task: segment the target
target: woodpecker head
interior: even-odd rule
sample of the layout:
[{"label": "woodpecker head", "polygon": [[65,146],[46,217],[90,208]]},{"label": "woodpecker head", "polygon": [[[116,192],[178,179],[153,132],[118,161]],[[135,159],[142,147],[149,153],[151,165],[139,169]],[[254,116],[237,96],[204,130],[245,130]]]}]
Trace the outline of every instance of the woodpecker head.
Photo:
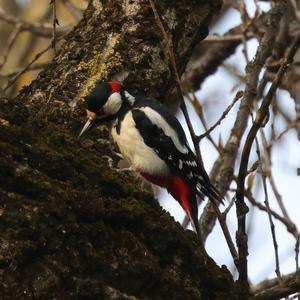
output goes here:
[{"label": "woodpecker head", "polygon": [[82,139],[95,127],[105,122],[106,121],[110,121],[115,119],[122,106],[125,104],[131,104],[134,102],[134,98],[126,91],[120,83],[116,82],[98,82],[86,98],[87,108],[87,121],[80,133],[78,139]]}]

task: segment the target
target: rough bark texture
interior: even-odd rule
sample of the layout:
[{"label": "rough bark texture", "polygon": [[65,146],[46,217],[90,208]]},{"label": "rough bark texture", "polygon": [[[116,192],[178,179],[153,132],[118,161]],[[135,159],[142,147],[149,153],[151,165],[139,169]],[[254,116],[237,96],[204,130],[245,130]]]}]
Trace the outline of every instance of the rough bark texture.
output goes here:
[{"label": "rough bark texture", "polygon": [[[108,138],[107,130],[101,129],[94,133],[94,138],[84,145],[78,145],[76,138],[83,120],[84,110],[82,98],[96,80],[121,78],[132,93],[144,93],[153,95],[161,99],[172,82],[167,60],[163,50],[165,44],[157,27],[148,1],[103,1],[95,0],[90,2],[82,20],[66,38],[58,55],[30,86],[24,88],[14,101],[0,100],[0,299],[127,299],[234,299],[233,281],[226,268],[219,268],[199,250],[195,234],[184,230],[161,208],[151,195],[141,190],[139,181],[130,175],[118,173],[108,167],[107,159],[103,155],[112,155],[109,145],[95,142],[97,137]],[[168,1],[158,2],[157,7],[173,39],[179,70],[183,70],[194,45],[206,35],[208,23],[219,8],[221,1]]]}]

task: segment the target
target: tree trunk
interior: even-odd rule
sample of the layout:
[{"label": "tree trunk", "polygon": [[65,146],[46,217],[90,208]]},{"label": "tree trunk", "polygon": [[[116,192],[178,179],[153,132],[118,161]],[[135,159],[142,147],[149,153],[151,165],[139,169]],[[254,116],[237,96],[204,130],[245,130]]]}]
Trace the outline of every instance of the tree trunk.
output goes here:
[{"label": "tree trunk", "polygon": [[[220,268],[198,248],[196,234],[184,230],[163,210],[152,196],[141,189],[139,181],[130,174],[119,173],[109,167],[105,154],[116,160],[108,144],[96,142],[97,137],[108,139],[107,131],[101,127],[83,146],[76,143],[76,137],[84,119],[84,96],[97,80],[112,79],[122,80],[132,94],[143,93],[162,99],[172,85],[173,80],[168,65],[168,59],[164,51],[166,43],[157,25],[149,1],[112,0],[108,1],[92,0],[89,4],[83,18],[63,42],[59,53],[31,85],[23,89],[14,101],[1,99],[0,107],[0,299],[217,299],[235,299],[232,277],[225,268]],[[178,69],[182,73],[196,43],[207,34],[209,21],[220,7],[220,0],[198,1],[194,0],[172,1],[163,0],[156,4],[167,31],[172,38]]]}]

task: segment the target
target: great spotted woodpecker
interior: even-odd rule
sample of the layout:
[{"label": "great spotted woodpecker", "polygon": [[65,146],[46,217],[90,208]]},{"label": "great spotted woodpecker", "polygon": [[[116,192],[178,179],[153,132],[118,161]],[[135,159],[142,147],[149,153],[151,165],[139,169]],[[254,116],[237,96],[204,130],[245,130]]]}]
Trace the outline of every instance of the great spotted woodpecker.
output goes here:
[{"label": "great spotted woodpecker", "polygon": [[206,196],[212,200],[222,202],[222,198],[217,190],[211,183],[203,166],[197,159],[188,144],[184,131],[179,122],[162,104],[153,98],[139,97],[134,97],[127,92],[119,82],[102,82],[97,84],[87,97],[87,121],[79,135],[80,140],[94,127],[106,121],[113,121],[111,132],[112,137],[117,144],[121,153],[130,164],[131,169],[153,184],[163,187],[179,202],[189,218],[194,229],[201,240],[198,217],[197,195],[202,199]]}]

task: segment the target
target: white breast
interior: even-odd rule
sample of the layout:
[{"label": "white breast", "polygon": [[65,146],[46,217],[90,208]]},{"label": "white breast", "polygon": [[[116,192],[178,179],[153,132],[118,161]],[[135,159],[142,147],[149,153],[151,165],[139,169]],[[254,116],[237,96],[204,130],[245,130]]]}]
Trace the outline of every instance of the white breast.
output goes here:
[{"label": "white breast", "polygon": [[128,112],[123,119],[121,129],[119,135],[116,131],[115,127],[112,128],[112,136],[114,140],[117,144],[121,153],[122,153],[124,157],[132,166],[135,170],[144,172],[151,175],[159,175],[161,176],[168,175],[170,171],[168,167],[164,161],[158,157],[154,150],[147,146],[135,126],[135,123],[132,117],[132,113]]}]

